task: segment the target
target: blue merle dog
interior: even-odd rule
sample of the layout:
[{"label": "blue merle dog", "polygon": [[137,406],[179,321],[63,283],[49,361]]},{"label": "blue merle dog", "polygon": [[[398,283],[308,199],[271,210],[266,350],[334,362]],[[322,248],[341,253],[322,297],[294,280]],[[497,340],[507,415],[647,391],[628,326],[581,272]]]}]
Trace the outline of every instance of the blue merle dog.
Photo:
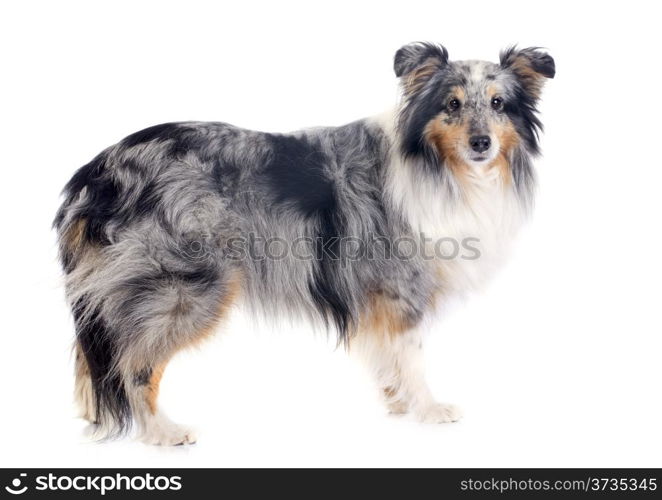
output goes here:
[{"label": "blue merle dog", "polygon": [[[444,46],[415,42],[396,51],[394,67],[403,94],[396,110],[339,127],[319,128],[284,134],[256,132],[221,123],[186,122],[157,125],[125,137],[78,170],[64,189],[64,201],[55,219],[67,296],[76,324],[76,397],[84,417],[93,423],[99,437],[118,436],[136,423],[140,438],[148,443],[170,445],[195,442],[193,432],[170,421],[157,407],[159,385],[165,366],[175,353],[208,337],[233,304],[241,302],[252,311],[271,318],[288,317],[311,319],[337,333],[339,343],[365,360],[374,373],[387,407],[393,412],[410,413],[425,422],[453,422],[460,417],[456,407],[435,402],[425,382],[421,357],[421,327],[448,298],[468,292],[483,283],[507,252],[509,242],[530,211],[536,181],[530,160],[538,153],[538,132],[542,127],[535,110],[545,79],[555,76],[554,59],[537,48],[511,48],[501,53],[500,62],[450,61]],[[292,243],[290,250],[269,256],[264,250],[273,241]]]}]

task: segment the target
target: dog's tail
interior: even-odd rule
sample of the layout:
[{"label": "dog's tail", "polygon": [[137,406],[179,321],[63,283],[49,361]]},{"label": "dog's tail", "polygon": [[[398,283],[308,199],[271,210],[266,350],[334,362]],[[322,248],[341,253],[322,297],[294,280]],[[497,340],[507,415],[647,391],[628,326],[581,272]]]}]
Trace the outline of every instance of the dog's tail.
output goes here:
[{"label": "dog's tail", "polygon": [[108,240],[105,234],[105,224],[117,203],[117,188],[105,168],[108,156],[108,149],[100,154],[90,162],[78,170],[66,185],[62,193],[64,200],[57,213],[53,225],[58,234],[59,252],[59,257],[64,270],[68,274],[73,271],[90,246],[97,246],[107,244]]},{"label": "dog's tail", "polygon": [[116,203],[113,188],[104,171],[106,156],[104,152],[76,172],[64,189],[64,199],[53,224],[58,236],[59,258],[65,273],[65,285],[67,297],[73,312],[76,334],[74,346],[75,358],[75,397],[83,417],[96,425],[96,436],[103,437],[120,434],[129,429],[131,421],[131,410],[123,378],[117,368],[120,354],[116,345],[117,337],[100,313],[104,299],[94,292],[94,287],[90,285],[92,272],[98,264],[104,248],[109,243],[105,235],[104,217],[108,216],[111,203]]},{"label": "dog's tail", "polygon": [[123,434],[131,427],[132,413],[124,378],[116,367],[119,356],[115,344],[115,338],[102,317],[96,312],[88,312],[85,302],[79,302],[73,309],[76,328],[76,339],[75,343],[76,363],[75,399],[81,411],[81,416],[95,425],[95,436],[101,438],[112,437]]}]

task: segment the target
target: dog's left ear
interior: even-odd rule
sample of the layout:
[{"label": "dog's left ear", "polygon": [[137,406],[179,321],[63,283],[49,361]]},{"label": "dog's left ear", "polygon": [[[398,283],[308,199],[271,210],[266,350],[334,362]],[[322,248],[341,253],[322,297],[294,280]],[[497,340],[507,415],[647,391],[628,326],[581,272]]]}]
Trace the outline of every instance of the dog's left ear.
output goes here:
[{"label": "dog's left ear", "polygon": [[515,47],[511,47],[501,52],[500,57],[500,63],[502,68],[511,70],[519,80],[524,90],[535,100],[539,99],[544,82],[546,78],[554,78],[555,74],[555,63],[553,58],[545,52],[536,47],[521,49]]}]

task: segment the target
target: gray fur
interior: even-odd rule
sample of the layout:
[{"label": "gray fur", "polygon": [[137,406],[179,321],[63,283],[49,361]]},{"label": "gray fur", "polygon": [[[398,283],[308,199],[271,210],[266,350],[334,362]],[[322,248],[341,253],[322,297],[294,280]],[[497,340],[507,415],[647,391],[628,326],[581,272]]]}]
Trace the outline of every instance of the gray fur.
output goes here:
[{"label": "gray fur", "polygon": [[[377,253],[370,258],[336,260],[320,254],[316,245],[334,235],[365,242],[375,237],[390,242],[402,237],[420,243],[419,227],[411,221],[393,192],[393,169],[407,169],[406,175],[425,183],[439,182],[443,166],[425,170],[416,166],[432,160],[402,150],[407,121],[419,111],[414,96],[405,96],[399,123],[368,119],[335,128],[319,128],[288,134],[266,134],[219,123],[188,122],[164,125],[135,134],[102,152],[94,161],[80,170],[65,189],[65,199],[56,220],[66,278],[67,298],[75,312],[80,345],[92,344],[90,325],[97,325],[108,342],[105,352],[85,352],[96,388],[118,374],[117,391],[127,393],[126,402],[143,426],[148,426],[141,394],[144,378],[180,348],[193,342],[218,319],[219,307],[239,281],[243,300],[256,315],[304,318],[329,324],[343,343],[355,336],[372,296],[387,297],[394,313],[413,326],[419,324],[445,286],[438,262],[422,258],[420,252],[407,258]],[[244,244],[249,236],[267,240],[302,241],[302,249],[315,258],[301,260],[290,254],[278,260],[250,258],[233,246],[239,241],[251,256],[260,252],[255,243]],[[395,69],[404,75],[435,56],[435,51],[428,46],[404,49]],[[97,420],[111,429],[128,425],[106,412],[97,395]],[[444,49],[435,64],[456,64],[454,71],[465,76],[476,70],[476,63],[449,63]],[[485,109],[476,104],[471,111],[477,129],[484,128]],[[495,64],[483,67],[507,80],[510,76]],[[481,93],[470,85],[486,85],[484,76],[466,86],[467,93]],[[528,170],[527,161],[518,159]]]}]

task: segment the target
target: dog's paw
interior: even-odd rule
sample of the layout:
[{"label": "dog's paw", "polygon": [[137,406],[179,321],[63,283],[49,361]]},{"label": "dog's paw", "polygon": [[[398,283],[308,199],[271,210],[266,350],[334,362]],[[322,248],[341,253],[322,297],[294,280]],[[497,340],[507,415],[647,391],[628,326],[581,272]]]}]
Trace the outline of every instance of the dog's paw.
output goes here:
[{"label": "dog's paw", "polygon": [[190,429],[171,422],[163,422],[163,421],[151,426],[141,434],[140,439],[144,444],[163,446],[172,446],[192,444],[196,443],[197,439],[195,433]]},{"label": "dog's paw", "polygon": [[458,421],[462,415],[460,409],[454,405],[437,403],[433,403],[416,410],[415,413],[416,417],[422,422],[427,423],[449,423]]}]

